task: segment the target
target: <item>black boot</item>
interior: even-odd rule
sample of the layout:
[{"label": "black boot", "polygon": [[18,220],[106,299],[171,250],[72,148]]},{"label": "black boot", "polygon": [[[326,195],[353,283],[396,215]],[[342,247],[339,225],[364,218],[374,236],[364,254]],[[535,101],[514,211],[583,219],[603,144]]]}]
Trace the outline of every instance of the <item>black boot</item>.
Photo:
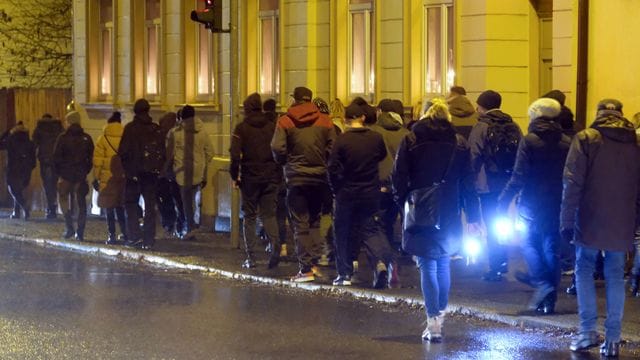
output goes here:
[{"label": "black boot", "polygon": [[10,216],[11,219],[20,219],[21,215],[20,217],[21,214],[19,205],[15,204],[14,207],[12,214]]},{"label": "black boot", "polygon": [[66,214],[64,215],[65,221],[65,231],[62,236],[66,239],[68,239],[74,236],[75,232],[73,224],[73,220],[71,214]]},{"label": "black boot", "polygon": [[57,206],[50,206],[46,211],[46,219],[56,219],[57,214],[56,211]]},{"label": "black boot", "polygon": [[629,281],[630,286],[629,290],[630,290],[632,296],[636,297],[640,297],[640,275],[631,275]]},{"label": "black boot", "polygon": [[108,238],[106,242],[107,245],[113,245],[117,244],[117,238],[115,234],[116,233],[109,233]]},{"label": "black boot", "polygon": [[75,234],[75,240],[78,241],[84,241],[84,227],[78,226],[78,228]]},{"label": "black boot", "polygon": [[555,311],[555,305],[557,297],[557,292],[554,290],[546,296],[537,308],[536,311],[539,314],[546,315],[550,315],[554,313]]}]

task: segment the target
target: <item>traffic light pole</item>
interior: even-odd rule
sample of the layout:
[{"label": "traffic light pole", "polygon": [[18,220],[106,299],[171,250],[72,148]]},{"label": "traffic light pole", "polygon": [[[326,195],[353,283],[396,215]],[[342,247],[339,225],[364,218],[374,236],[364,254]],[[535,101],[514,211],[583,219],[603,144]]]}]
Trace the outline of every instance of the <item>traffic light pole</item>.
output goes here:
[{"label": "traffic light pole", "polygon": [[[233,130],[238,122],[239,114],[240,89],[239,70],[239,45],[238,22],[238,0],[230,0],[230,22],[229,26],[230,36],[230,96],[231,100],[230,107],[230,129]],[[239,190],[232,187],[231,194],[231,217],[230,221],[231,229],[231,246],[235,248],[239,247],[240,221]]]}]

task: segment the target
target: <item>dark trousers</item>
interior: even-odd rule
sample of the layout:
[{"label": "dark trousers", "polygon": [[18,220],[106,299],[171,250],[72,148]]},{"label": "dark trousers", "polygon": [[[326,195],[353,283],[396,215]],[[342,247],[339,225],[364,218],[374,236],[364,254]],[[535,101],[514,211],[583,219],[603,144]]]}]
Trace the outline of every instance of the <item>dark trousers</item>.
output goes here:
[{"label": "dark trousers", "polygon": [[115,239],[116,229],[116,217],[122,234],[127,234],[126,227],[126,222],[125,211],[123,206],[117,206],[119,207],[105,209],[106,213],[107,224],[108,232],[109,236]]},{"label": "dark trousers", "polygon": [[180,186],[180,193],[182,201],[182,205],[183,209],[186,228],[187,233],[196,229],[196,225],[195,217],[196,207],[198,203],[195,198],[198,191],[199,191],[200,185],[189,185],[185,186]]},{"label": "dark trousers", "polygon": [[375,220],[374,216],[378,210],[379,204],[379,199],[376,195],[369,198],[356,198],[337,195],[335,203],[334,220],[336,263],[338,274],[344,276],[351,276],[353,272],[354,253],[359,253],[360,247],[365,246],[370,266],[375,269],[377,262],[380,260],[387,264],[393,260],[392,250]]},{"label": "dark trousers", "polygon": [[253,257],[253,250],[258,240],[257,229],[257,217],[260,216],[264,231],[272,247],[274,256],[279,253],[280,244],[277,238],[278,230],[278,225],[276,219],[277,198],[279,189],[279,184],[275,183],[242,183],[241,192],[242,199],[243,225],[244,244],[246,253],[249,258]]},{"label": "dark trousers", "polygon": [[55,214],[57,206],[57,189],[58,177],[54,169],[53,164],[45,163],[40,162],[40,173],[47,203],[47,212]]},{"label": "dark trousers", "polygon": [[312,266],[317,263],[322,251],[322,242],[320,234],[320,218],[324,192],[326,188],[327,184],[316,184],[312,185],[297,185],[289,186],[287,193],[287,202],[291,220],[294,230],[294,237],[300,272],[306,273],[311,271]]},{"label": "dark trousers", "polygon": [[[129,241],[136,241],[142,238],[144,244],[150,246],[155,243],[156,201],[157,185],[158,177],[152,174],[146,174],[139,177],[137,181],[127,178],[125,188],[125,207],[127,223],[127,237]],[[144,225],[142,235],[138,221],[139,211],[138,202],[141,195],[144,200]]]},{"label": "dark trousers", "polygon": [[494,224],[498,215],[497,210],[498,201],[497,200],[499,194],[496,193],[480,194],[480,201],[483,220],[487,229],[487,244],[489,268],[490,271],[499,272],[504,272],[507,267],[507,250],[506,246],[499,244],[497,235],[495,231]]},{"label": "dark trousers", "polygon": [[381,192],[380,203],[380,209],[376,217],[379,222],[383,232],[389,244],[392,248],[397,250],[401,248],[401,242],[396,239],[395,234],[394,227],[396,223],[399,212],[398,206],[394,200],[392,192]]},{"label": "dark trousers", "polygon": [[185,221],[185,216],[180,189],[179,185],[175,181],[164,178],[159,178],[158,180],[157,203],[161,218],[162,227],[167,231],[172,233],[174,229],[179,233],[183,233]]},{"label": "dark trousers", "polygon": [[65,217],[66,220],[72,217],[73,209],[73,204],[77,205],[77,233],[82,234],[84,230],[86,222],[87,212],[86,197],[89,190],[88,184],[86,181],[70,182],[64,179],[60,178],[58,182],[57,189],[60,200],[60,206]]},{"label": "dark trousers", "polygon": [[28,186],[30,178],[28,176],[26,179],[14,178],[12,176],[8,176],[7,180],[8,186],[8,190],[13,199],[14,203],[14,213],[20,215],[20,209],[24,210],[25,214],[29,212],[29,208],[26,202],[24,195],[24,189]]},{"label": "dark trousers", "polygon": [[287,196],[287,192],[286,185],[282,183],[278,185],[277,203],[276,212],[276,218],[278,229],[278,239],[280,245],[286,244],[287,236],[287,223],[289,215],[286,200]]},{"label": "dark trousers", "polygon": [[558,230],[551,230],[547,231],[535,228],[537,224],[533,223],[528,226],[529,230],[522,246],[523,255],[528,265],[530,277],[533,285],[538,288],[542,288],[548,291],[555,290],[560,281],[559,251],[560,239]]}]

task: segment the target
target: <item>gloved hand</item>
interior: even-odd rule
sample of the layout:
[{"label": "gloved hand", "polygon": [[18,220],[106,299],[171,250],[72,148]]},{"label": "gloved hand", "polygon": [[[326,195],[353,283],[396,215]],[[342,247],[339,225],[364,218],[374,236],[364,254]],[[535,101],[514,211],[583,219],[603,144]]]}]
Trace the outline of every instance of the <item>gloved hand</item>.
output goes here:
[{"label": "gloved hand", "polygon": [[560,233],[563,240],[568,243],[573,243],[574,239],[574,229],[570,228],[566,229],[562,229]]}]

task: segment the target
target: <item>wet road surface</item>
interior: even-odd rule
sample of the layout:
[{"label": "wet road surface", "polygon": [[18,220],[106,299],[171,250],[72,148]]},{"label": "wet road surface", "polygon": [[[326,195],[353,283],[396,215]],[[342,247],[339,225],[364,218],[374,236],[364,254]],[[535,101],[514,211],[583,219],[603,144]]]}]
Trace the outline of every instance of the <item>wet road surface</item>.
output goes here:
[{"label": "wet road surface", "polygon": [[209,278],[198,274],[171,272],[24,244],[0,240],[0,359],[546,359],[598,359],[596,351],[584,356],[572,356],[567,350],[569,338],[563,336],[526,331],[460,316],[449,318],[445,324],[445,341],[440,344],[423,344],[420,339],[424,316],[421,311],[403,308],[398,309],[346,299]]}]

